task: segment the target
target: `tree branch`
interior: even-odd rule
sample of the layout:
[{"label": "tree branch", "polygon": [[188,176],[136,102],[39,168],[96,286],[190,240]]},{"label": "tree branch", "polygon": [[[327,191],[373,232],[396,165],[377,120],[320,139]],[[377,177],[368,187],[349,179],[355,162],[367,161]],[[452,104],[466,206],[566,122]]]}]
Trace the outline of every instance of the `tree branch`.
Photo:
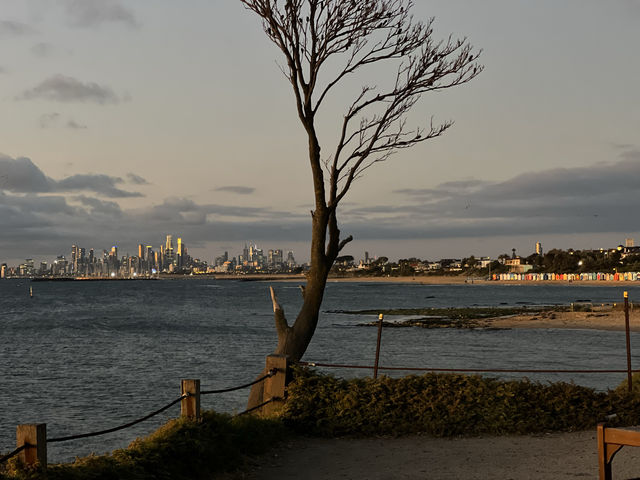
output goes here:
[{"label": "tree branch", "polygon": [[280,304],[279,304],[273,287],[269,287],[272,301],[275,320],[276,330],[279,336],[282,335],[286,335],[290,329],[286,319],[284,311]]}]

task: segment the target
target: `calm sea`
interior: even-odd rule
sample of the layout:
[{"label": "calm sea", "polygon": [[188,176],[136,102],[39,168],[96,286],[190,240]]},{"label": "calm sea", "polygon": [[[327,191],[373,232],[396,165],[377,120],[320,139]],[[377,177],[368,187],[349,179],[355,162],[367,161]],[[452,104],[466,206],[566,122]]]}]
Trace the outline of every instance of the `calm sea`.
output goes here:
[{"label": "calm sea", "polygon": [[[23,280],[0,280],[0,453],[15,447],[15,425],[23,423],[46,423],[49,438],[109,428],[130,421],[163,406],[180,395],[180,378],[199,378],[203,389],[215,389],[242,384],[255,378],[276,343],[268,283],[202,279],[148,281],[51,282],[33,283]],[[584,299],[597,303],[621,302],[624,289],[629,291],[630,299],[640,299],[640,286],[528,285],[426,285],[359,283],[331,283],[327,286],[321,322],[305,358],[309,361],[371,365],[375,354],[376,328],[355,327],[357,323],[377,318],[331,313],[326,311],[386,308],[562,304]],[[625,333],[587,330],[463,330],[387,329],[383,332],[381,364],[388,366],[456,368],[625,369]],[[178,405],[165,414],[126,430],[100,437],[49,445],[49,461],[61,461],[92,452],[101,453],[125,446],[138,436],[143,436],[179,412]],[[600,389],[613,388],[626,377],[622,375],[528,375],[532,380],[547,381],[565,380]],[[243,410],[247,391],[220,395],[203,397],[203,408],[231,412]],[[276,290],[286,312],[293,317],[302,300],[297,283],[276,283]],[[371,375],[370,371],[334,371],[338,376]],[[640,344],[640,337],[632,334],[632,347]],[[640,365],[640,356],[633,355],[634,366]],[[30,285],[35,294],[29,298]]]}]

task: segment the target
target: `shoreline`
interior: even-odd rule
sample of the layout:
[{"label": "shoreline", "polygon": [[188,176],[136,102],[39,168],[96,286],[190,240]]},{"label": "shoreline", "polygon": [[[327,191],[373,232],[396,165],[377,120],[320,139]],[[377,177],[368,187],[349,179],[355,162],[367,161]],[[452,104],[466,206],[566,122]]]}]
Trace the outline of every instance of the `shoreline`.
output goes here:
[{"label": "shoreline", "polygon": [[[534,286],[538,285],[577,286],[618,286],[622,288],[633,286],[640,286],[640,280],[502,280],[490,280],[483,278],[462,276],[431,275],[427,276],[355,276],[351,277],[329,276],[326,283],[396,283],[426,285],[503,285]],[[135,280],[175,280],[210,279],[222,281],[262,282],[305,282],[307,277],[303,274],[227,274],[171,275],[162,274],[152,277],[78,277],[12,277],[5,280],[25,280],[38,282],[45,281],[112,281]]]},{"label": "shoreline", "polygon": [[524,285],[528,286],[543,285],[574,286],[618,286],[622,287],[633,286],[640,286],[640,281],[586,280],[577,281],[563,280],[543,280],[537,281],[515,280],[487,280],[483,278],[478,278],[459,276],[398,276],[396,277],[329,277],[328,282],[367,282],[390,283],[409,283],[427,285],[458,285],[462,284],[473,285]]}]

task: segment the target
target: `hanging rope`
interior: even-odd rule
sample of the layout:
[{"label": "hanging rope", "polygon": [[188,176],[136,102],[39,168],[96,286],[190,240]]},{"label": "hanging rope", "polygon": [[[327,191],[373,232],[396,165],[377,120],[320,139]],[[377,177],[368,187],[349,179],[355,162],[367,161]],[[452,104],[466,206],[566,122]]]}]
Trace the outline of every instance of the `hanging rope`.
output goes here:
[{"label": "hanging rope", "polygon": [[26,448],[31,446],[30,444],[26,443],[21,446],[17,448],[10,453],[0,458],[0,464],[3,463],[13,457],[20,453],[20,452]]},{"label": "hanging rope", "polygon": [[101,435],[110,433],[131,427],[163,412],[183,399],[189,397],[189,394],[185,394],[163,407],[143,417],[123,425],[104,430],[88,433],[69,436],[49,439],[46,440],[49,443],[61,442]]},{"label": "hanging rope", "polygon": [[200,391],[200,395],[216,394],[229,392],[238,390],[243,389],[261,382],[268,378],[273,376],[277,373],[277,369],[272,369],[264,376],[257,379],[252,382],[242,385],[225,389]]}]

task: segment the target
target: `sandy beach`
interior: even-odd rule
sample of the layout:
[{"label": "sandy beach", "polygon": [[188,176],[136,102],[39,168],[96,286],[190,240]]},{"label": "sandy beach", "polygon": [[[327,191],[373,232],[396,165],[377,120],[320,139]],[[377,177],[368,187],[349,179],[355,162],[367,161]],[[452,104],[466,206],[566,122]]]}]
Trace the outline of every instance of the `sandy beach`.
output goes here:
[{"label": "sandy beach", "polygon": [[[616,330],[625,330],[625,316],[623,311],[619,310],[611,310],[606,308],[592,312],[546,312],[542,314],[535,314],[523,316],[490,319],[486,321],[487,326],[499,328],[546,328],[581,329]],[[630,327],[631,331],[640,331],[640,315],[630,312]]]}]

